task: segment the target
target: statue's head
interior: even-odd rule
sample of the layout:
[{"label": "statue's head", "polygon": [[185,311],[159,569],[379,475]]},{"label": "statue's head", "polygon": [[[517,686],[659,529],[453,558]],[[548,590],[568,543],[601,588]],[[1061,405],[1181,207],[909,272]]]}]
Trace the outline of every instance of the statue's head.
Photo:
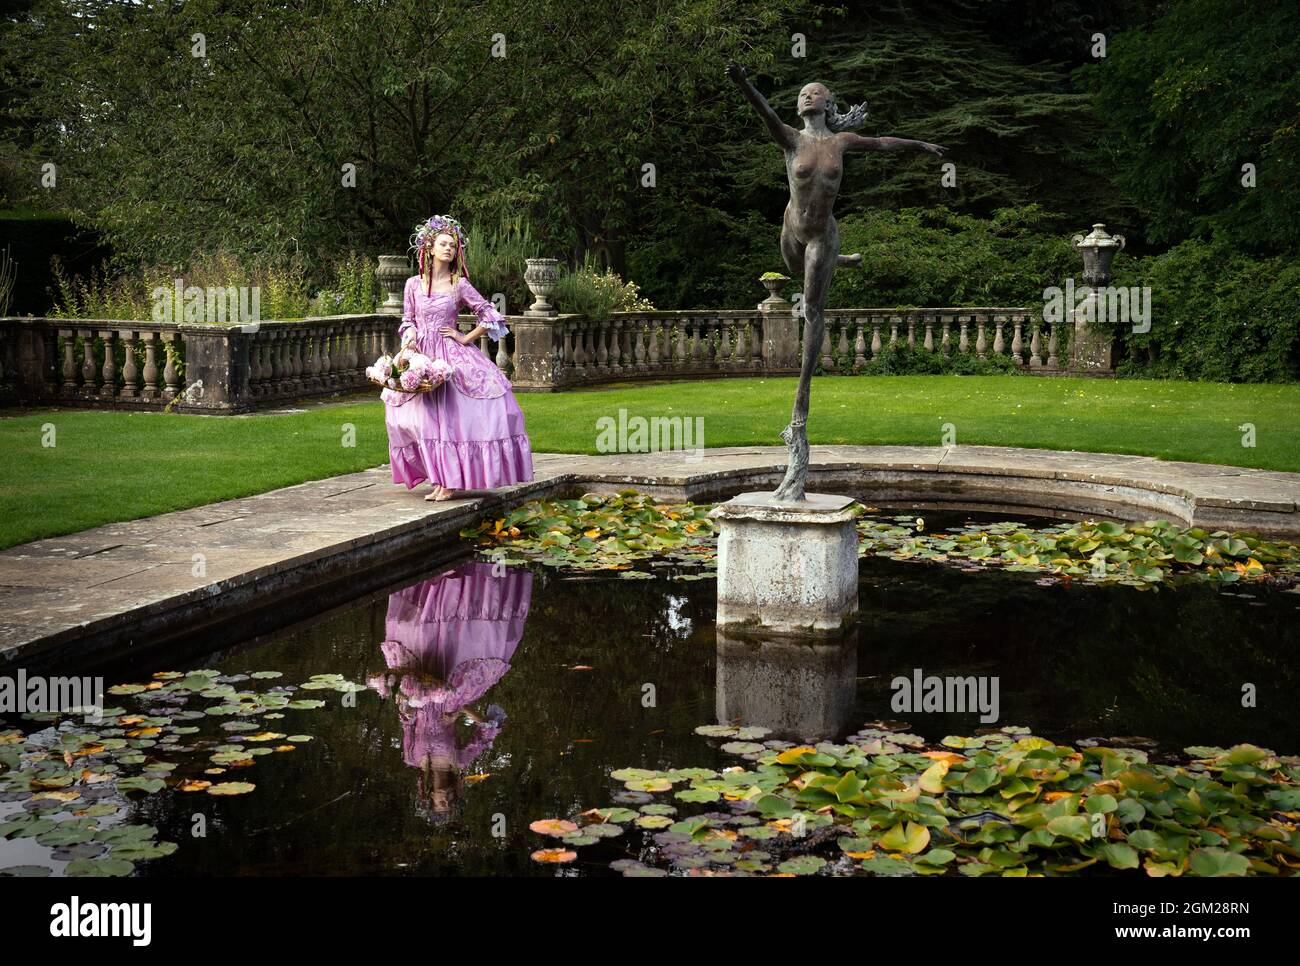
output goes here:
[{"label": "statue's head", "polygon": [[798,112],[801,117],[821,113],[825,115],[825,122],[828,129],[834,132],[856,129],[864,123],[868,115],[866,103],[855,104],[847,113],[839,114],[835,94],[821,82],[814,82],[803,86],[797,98]]}]

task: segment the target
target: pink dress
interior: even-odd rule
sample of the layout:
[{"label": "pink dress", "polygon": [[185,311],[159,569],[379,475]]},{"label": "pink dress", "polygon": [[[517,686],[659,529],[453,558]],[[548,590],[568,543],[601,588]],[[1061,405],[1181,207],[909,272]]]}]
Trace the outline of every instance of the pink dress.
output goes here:
[{"label": "pink dress", "polygon": [[407,280],[399,339],[414,328],[418,350],[433,359],[443,359],[453,367],[454,375],[442,386],[426,394],[406,394],[383,389],[393,482],[412,488],[427,480],[454,489],[481,490],[533,480],[531,449],[524,418],[506,375],[474,343],[465,347],[444,333],[457,330],[457,314],[462,305],[468,306],[493,340],[502,340],[509,332],[500,313],[462,276],[453,290],[426,296],[423,281],[415,275]]}]

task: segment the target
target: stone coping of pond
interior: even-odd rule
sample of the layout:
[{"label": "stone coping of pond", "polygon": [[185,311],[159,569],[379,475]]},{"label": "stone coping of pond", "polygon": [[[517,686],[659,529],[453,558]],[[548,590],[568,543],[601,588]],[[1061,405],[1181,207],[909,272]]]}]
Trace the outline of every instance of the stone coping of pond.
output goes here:
[{"label": "stone coping of pond", "polygon": [[[629,486],[662,498],[711,501],[740,492],[773,489],[784,472],[785,448],[753,445],[684,452],[598,455],[534,454],[535,481],[442,503],[424,501],[425,486],[411,492],[393,483],[387,466],[21,545],[0,552],[0,667],[21,658],[53,665],[129,657],[136,649],[202,638],[210,647],[222,631],[251,637],[312,616],[352,598],[437,567],[460,551],[458,531],[483,516],[533,499],[574,491],[612,492]],[[1300,474],[1121,455],[977,446],[940,447],[819,445],[810,448],[809,492],[859,494],[872,505],[899,506],[916,503],[956,508],[1125,520],[1162,518],[1210,529],[1252,530],[1276,537],[1300,539]]]}]

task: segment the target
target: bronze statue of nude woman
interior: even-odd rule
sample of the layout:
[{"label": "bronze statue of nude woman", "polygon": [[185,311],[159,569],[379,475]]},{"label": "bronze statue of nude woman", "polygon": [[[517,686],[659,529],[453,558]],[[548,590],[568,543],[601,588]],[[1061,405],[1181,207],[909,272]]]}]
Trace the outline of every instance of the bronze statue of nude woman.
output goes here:
[{"label": "bronze statue of nude woman", "polygon": [[917,150],[942,156],[947,148],[926,142],[890,137],[864,137],[849,131],[866,121],[866,104],[858,104],[844,114],[838,113],[833,93],[821,83],[809,83],[798,94],[798,112],[804,123],[801,131],[786,125],[749,81],[744,68],[732,62],[725,71],[753,105],[784,152],[790,192],[780,236],[781,253],[790,273],[804,273],[803,299],[804,333],[800,376],[790,424],[781,434],[788,446],[789,460],[784,478],[774,493],[775,500],[804,501],[808,459],[806,426],[812,373],[817,363],[824,332],[824,309],[832,276],[837,266],[860,266],[861,254],[839,255],[839,234],[832,210],[840,186],[843,156],[846,152]]}]

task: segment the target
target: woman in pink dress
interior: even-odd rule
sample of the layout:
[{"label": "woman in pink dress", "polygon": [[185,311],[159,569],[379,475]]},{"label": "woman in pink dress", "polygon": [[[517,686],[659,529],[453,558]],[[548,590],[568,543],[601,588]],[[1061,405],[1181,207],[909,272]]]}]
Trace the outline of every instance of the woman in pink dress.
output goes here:
[{"label": "woman in pink dress", "polygon": [[[524,418],[506,375],[476,345],[482,333],[499,342],[509,333],[502,316],[470,283],[466,273],[465,250],[468,241],[462,225],[447,216],[436,216],[419,226],[411,242],[419,257],[420,275],[407,279],[399,334],[403,346],[412,342],[423,355],[448,363],[454,372],[442,386],[427,393],[410,394],[383,389],[393,482],[412,488],[427,480],[434,486],[426,500],[449,500],[457,489],[488,489],[533,480],[531,449]],[[478,318],[476,328],[462,335],[456,319],[463,304]]]}]

